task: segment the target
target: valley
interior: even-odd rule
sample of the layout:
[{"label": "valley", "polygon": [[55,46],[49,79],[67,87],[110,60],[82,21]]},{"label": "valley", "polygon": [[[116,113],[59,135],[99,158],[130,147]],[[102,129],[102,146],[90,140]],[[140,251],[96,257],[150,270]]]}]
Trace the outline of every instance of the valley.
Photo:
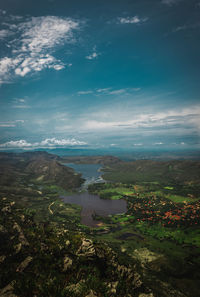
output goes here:
[{"label": "valley", "polygon": [[[190,297],[199,296],[200,246],[200,233],[199,229],[200,221],[200,161],[150,161],[146,160],[130,162],[126,162],[108,156],[104,157],[76,157],[73,161],[65,158],[43,152],[18,153],[0,153],[0,177],[1,213],[0,223],[1,241],[0,256],[1,284],[0,296],[136,296],[140,297],[147,296],[164,297],[171,296]],[[101,201],[108,212],[97,211],[92,213],[92,224],[88,227],[83,219],[84,195],[96,196]],[[87,173],[89,164],[99,164],[93,173],[95,180],[88,173],[89,183],[85,174],[81,176],[80,169],[76,171],[68,166],[74,162],[78,166],[86,164]],[[120,212],[114,213],[109,213],[109,205],[116,202],[125,203],[127,208]],[[76,197],[82,195],[82,205],[76,202]],[[93,183],[98,180],[101,175],[103,180]],[[63,197],[71,197],[65,201]],[[87,211],[84,216],[89,217]],[[37,276],[34,280],[33,275]]]}]

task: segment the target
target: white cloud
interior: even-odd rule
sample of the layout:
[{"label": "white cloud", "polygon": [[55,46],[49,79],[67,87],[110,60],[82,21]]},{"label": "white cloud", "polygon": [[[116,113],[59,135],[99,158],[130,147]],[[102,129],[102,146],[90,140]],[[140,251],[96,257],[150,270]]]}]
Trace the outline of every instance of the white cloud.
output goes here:
[{"label": "white cloud", "polygon": [[53,69],[58,71],[64,69],[65,67],[66,66],[59,64],[61,65],[57,64],[55,65],[53,65],[48,68],[53,68]]},{"label": "white cloud", "polygon": [[26,121],[22,120],[16,120],[12,121],[0,122],[0,127],[16,127],[16,125],[21,124],[22,124]]},{"label": "white cloud", "polygon": [[23,33],[22,34],[22,46],[21,50],[27,52],[31,52],[32,54],[41,53],[45,49],[51,49],[58,45],[59,45],[67,41],[69,41],[73,38],[72,31],[73,30],[78,28],[78,23],[70,19],[66,19],[53,16],[48,16],[44,17],[35,17],[31,19],[32,20],[21,24],[20,29]]},{"label": "white cloud", "polygon": [[119,17],[118,19],[121,24],[137,24],[147,21],[147,18],[139,18],[138,16],[134,16],[132,17]]},{"label": "white cloud", "polygon": [[10,31],[5,29],[1,29],[3,30],[0,30],[0,39],[4,39],[5,38],[9,35],[10,35]]},{"label": "white cloud", "polygon": [[86,59],[91,60],[96,59],[100,54],[96,52],[93,52],[93,53],[87,56],[86,55]]},{"label": "white cloud", "polygon": [[114,89],[110,87],[108,88],[103,88],[91,90],[84,91],[80,91],[79,90],[78,95],[83,95],[92,94],[92,93],[96,95],[96,96],[105,95],[115,95],[130,94],[133,92],[137,92],[142,89],[140,88],[128,88],[118,89]]},{"label": "white cloud", "polygon": [[26,121],[22,120],[17,120],[14,122],[19,123],[24,123]]},{"label": "white cloud", "polygon": [[76,146],[80,146],[87,145],[87,143],[86,142],[77,140],[73,138],[69,139],[59,139],[61,140],[54,138],[48,138],[44,140],[43,140],[40,142],[30,143],[23,139],[15,141],[12,141],[12,140],[5,143],[0,144],[0,148],[28,148],[26,147],[33,148],[40,148],[57,147]]},{"label": "white cloud", "polygon": [[110,91],[111,88],[100,88],[102,89],[97,89],[97,92],[100,93],[108,93],[106,92]]},{"label": "white cloud", "polygon": [[4,10],[0,9],[0,13],[1,15],[5,15],[6,14],[6,10]]},{"label": "white cloud", "polygon": [[90,90],[87,91],[80,91],[79,90],[78,95],[83,95],[92,94],[94,92]]},{"label": "white cloud", "polygon": [[[40,17],[33,17],[22,22],[21,18],[18,18],[18,25],[8,24],[10,30],[15,30],[13,31],[21,36],[17,39],[13,39],[8,45],[12,50],[12,57],[5,57],[0,60],[0,81],[10,80],[14,75],[24,77],[29,73],[41,71],[46,68],[51,68],[58,71],[65,68],[65,64],[51,54],[59,47],[65,43],[71,43],[75,41],[73,31],[79,29],[79,22],[73,20],[69,18],[64,18],[53,16],[44,16]],[[0,37],[5,35],[7,30],[0,30]],[[71,63],[66,66],[71,66]]]},{"label": "white cloud", "polygon": [[29,144],[26,140],[20,140],[16,141],[11,141],[1,144],[0,145],[1,148],[19,148],[26,147],[30,147],[32,146],[30,142]]},{"label": "white cloud", "polygon": [[[113,105],[112,110],[106,109],[106,111],[101,111],[94,113],[95,114],[90,113],[90,120],[85,120],[84,124],[81,125],[81,129],[90,130],[116,131],[120,131],[126,129],[138,130],[139,129],[153,129],[157,128],[162,129],[170,128],[175,129],[178,127],[189,127],[194,129],[200,132],[200,106],[195,106],[190,108],[186,108],[181,110],[169,110],[165,112],[149,113],[144,113],[134,114],[134,109],[127,110],[126,111],[124,107],[118,108],[118,112]],[[115,110],[115,112],[112,111]]]},{"label": "white cloud", "polygon": [[39,144],[42,146],[65,146],[69,145],[70,146],[85,145],[88,143],[81,141],[80,141],[73,138],[71,139],[61,139],[59,140],[55,138],[49,138],[44,140]]},{"label": "white cloud", "polygon": [[91,60],[95,59],[101,54],[97,52],[96,46],[93,47],[93,52],[89,55],[85,57],[86,59]]},{"label": "white cloud", "polygon": [[26,105],[13,105],[12,108],[25,109],[30,108],[30,106]]},{"label": "white cloud", "polygon": [[172,32],[174,33],[186,30],[194,29],[200,27],[200,23],[199,22],[197,23],[189,24],[185,25],[187,24],[180,26],[179,26],[174,29],[173,30]]},{"label": "white cloud", "polygon": [[26,100],[24,98],[20,98],[16,100],[18,100],[18,102],[23,103],[25,103]]},{"label": "white cloud", "polygon": [[0,80],[5,81],[9,79],[9,74],[11,70],[12,70],[20,63],[21,59],[19,57],[13,58],[5,57],[1,59],[0,60]]},{"label": "white cloud", "polygon": [[109,92],[110,95],[117,95],[124,94],[126,91],[126,89],[121,89],[117,90],[114,90]]}]

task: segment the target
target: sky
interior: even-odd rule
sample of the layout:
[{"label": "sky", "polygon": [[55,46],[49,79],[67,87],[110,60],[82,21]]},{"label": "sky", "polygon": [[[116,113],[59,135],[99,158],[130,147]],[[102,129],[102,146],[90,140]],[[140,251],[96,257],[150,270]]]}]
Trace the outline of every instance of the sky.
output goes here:
[{"label": "sky", "polygon": [[200,148],[200,0],[55,0],[29,1],[25,0],[0,0],[0,149],[17,148],[31,149],[41,147],[58,147],[141,148]]}]

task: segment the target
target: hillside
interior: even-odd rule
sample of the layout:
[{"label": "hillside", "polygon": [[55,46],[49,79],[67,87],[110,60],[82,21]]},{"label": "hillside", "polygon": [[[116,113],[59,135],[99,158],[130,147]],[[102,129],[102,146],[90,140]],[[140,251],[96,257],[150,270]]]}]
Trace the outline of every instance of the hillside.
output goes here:
[{"label": "hillside", "polygon": [[118,158],[113,156],[75,156],[71,157],[67,156],[62,156],[64,157],[60,157],[59,160],[64,163],[68,163],[83,164],[94,164],[111,165],[117,164],[122,161]]},{"label": "hillside", "polygon": [[8,185],[22,183],[26,180],[31,179],[39,182],[43,181],[50,184],[54,184],[63,188],[67,190],[76,188],[80,186],[83,181],[80,176],[80,174],[76,174],[72,169],[65,166],[59,163],[56,155],[49,154],[45,152],[28,152],[19,154],[11,153],[0,153],[0,185]]},{"label": "hillside", "polygon": [[190,161],[186,160],[180,161],[169,161],[165,162],[148,160],[138,160],[133,162],[121,162],[105,168],[104,172],[105,172],[104,176],[106,180],[118,182],[128,182],[132,183],[137,182],[157,182],[173,184],[181,184],[200,183],[200,161]]}]

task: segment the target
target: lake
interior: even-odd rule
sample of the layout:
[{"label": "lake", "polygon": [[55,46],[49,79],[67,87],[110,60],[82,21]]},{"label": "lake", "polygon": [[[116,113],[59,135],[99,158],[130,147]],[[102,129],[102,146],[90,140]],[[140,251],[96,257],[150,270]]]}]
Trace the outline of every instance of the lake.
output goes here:
[{"label": "lake", "polygon": [[[100,221],[94,221],[92,215],[95,214],[106,217],[107,216],[121,213],[125,213],[127,210],[127,205],[125,200],[110,200],[100,199],[99,195],[95,195],[89,194],[88,191],[68,196],[61,196],[61,197],[65,203],[74,204],[80,205],[82,207],[81,214],[81,223],[91,227],[97,227]],[[84,182],[83,188],[86,189],[89,184],[97,182],[103,182],[103,178],[102,180],[101,175],[100,168],[101,170],[102,166],[97,164],[77,164],[69,163],[64,165],[73,168],[77,172],[81,173],[83,178],[87,181]]]}]

